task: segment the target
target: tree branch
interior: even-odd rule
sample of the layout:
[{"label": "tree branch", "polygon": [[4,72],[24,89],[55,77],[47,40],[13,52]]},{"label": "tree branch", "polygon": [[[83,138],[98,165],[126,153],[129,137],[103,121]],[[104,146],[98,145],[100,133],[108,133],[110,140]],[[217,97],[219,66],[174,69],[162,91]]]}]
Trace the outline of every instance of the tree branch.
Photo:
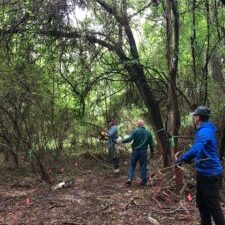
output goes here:
[{"label": "tree branch", "polygon": [[131,18],[139,14],[144,11],[151,6],[152,2],[150,2],[144,6],[135,13],[130,16],[130,18]]},{"label": "tree branch", "polygon": [[122,19],[118,14],[115,8],[114,8],[105,2],[106,1],[100,0],[95,0],[95,2],[96,2],[104,8],[108,13],[112,15],[116,18],[117,22],[122,23]]}]

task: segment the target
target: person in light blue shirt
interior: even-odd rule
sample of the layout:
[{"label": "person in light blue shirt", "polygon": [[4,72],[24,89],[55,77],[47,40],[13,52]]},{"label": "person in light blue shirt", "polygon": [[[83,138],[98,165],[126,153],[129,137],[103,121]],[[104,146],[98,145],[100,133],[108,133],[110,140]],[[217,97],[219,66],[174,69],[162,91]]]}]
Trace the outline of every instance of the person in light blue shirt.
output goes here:
[{"label": "person in light blue shirt", "polygon": [[117,128],[115,119],[112,119],[106,122],[108,122],[108,130],[106,135],[108,138],[108,148],[110,161],[113,165],[116,173],[120,172],[119,171],[119,161],[117,153],[116,145],[116,141],[118,138],[118,128]]},{"label": "person in light blue shirt", "polygon": [[201,225],[212,225],[212,217],[216,225],[225,225],[225,221],[223,213],[221,209],[220,202],[219,192],[223,169],[219,159],[218,148],[217,150],[216,128],[214,124],[208,121],[211,114],[209,109],[205,106],[200,106],[192,113],[195,125],[196,123],[197,128],[194,142],[191,148],[180,157],[175,163],[175,165],[185,162],[190,163],[188,162],[194,161],[196,166],[195,167],[197,174],[197,184],[196,201],[198,208],[200,212],[201,220]]}]

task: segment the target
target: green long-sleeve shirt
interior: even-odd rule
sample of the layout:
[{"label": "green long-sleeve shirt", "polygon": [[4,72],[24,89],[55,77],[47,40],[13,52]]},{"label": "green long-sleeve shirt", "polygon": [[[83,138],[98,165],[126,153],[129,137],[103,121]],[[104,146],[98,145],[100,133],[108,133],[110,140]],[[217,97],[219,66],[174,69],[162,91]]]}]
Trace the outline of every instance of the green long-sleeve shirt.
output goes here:
[{"label": "green long-sleeve shirt", "polygon": [[122,143],[125,143],[133,141],[132,146],[131,144],[132,150],[143,150],[148,148],[148,144],[150,146],[151,152],[154,152],[154,146],[152,136],[150,132],[144,127],[140,127],[133,130],[129,136],[129,137],[126,138],[122,140]]}]

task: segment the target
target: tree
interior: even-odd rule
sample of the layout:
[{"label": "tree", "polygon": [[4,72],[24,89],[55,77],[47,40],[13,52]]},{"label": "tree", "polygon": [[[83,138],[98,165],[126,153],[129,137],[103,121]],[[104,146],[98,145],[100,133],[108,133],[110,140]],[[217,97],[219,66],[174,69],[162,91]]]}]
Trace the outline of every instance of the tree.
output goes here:
[{"label": "tree", "polygon": [[[177,93],[177,86],[176,82],[178,73],[179,48],[179,23],[180,23],[179,19],[179,15],[178,2],[175,0],[167,0],[166,3],[166,10],[165,8],[166,13],[167,43],[167,61],[169,76],[168,100],[168,106],[169,110],[168,121],[169,121],[168,128],[170,134],[171,134],[174,141],[172,148],[174,150],[173,154],[177,153],[177,143],[178,139],[173,137],[177,137],[179,132],[180,122],[180,117],[178,100]],[[182,175],[180,170],[176,169],[176,180],[178,189],[182,189]]]},{"label": "tree", "polygon": [[[160,131],[156,133],[159,145],[163,153],[163,160],[165,166],[169,164],[169,159],[170,151],[166,132],[163,128],[163,123],[161,115],[159,103],[157,101],[146,77],[144,67],[141,63],[137,46],[131,26],[132,15],[128,15],[128,2],[124,0],[120,3],[115,1],[112,5],[102,0],[95,0],[95,1],[87,3],[86,7],[93,10],[95,17],[98,18],[98,13],[97,9],[101,9],[100,13],[105,15],[104,19],[106,24],[101,20],[103,28],[107,24],[113,23],[116,26],[112,34],[110,34],[111,30],[107,26],[107,30],[103,29],[100,33],[86,28],[81,29],[69,27],[58,27],[50,26],[54,23],[51,23],[49,27],[44,28],[40,27],[37,31],[40,36],[53,37],[58,39],[75,40],[81,39],[86,42],[97,47],[100,46],[109,50],[112,55],[117,55],[118,63],[122,65],[127,72],[128,76],[135,84],[148,110],[154,129]],[[11,33],[10,29],[3,32],[4,34]],[[38,18],[37,12],[33,12],[36,18]],[[20,32],[19,27],[14,32]],[[50,20],[53,20],[52,16]]]}]

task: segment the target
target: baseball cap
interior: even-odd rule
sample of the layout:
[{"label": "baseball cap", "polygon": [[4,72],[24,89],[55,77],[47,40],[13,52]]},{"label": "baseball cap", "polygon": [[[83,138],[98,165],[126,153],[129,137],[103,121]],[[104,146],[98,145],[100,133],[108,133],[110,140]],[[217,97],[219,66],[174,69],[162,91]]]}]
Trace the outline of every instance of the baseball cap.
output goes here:
[{"label": "baseball cap", "polygon": [[195,111],[190,113],[190,115],[194,115],[193,116],[195,115],[204,116],[210,117],[211,116],[211,112],[209,108],[205,106],[201,106],[197,107]]}]

